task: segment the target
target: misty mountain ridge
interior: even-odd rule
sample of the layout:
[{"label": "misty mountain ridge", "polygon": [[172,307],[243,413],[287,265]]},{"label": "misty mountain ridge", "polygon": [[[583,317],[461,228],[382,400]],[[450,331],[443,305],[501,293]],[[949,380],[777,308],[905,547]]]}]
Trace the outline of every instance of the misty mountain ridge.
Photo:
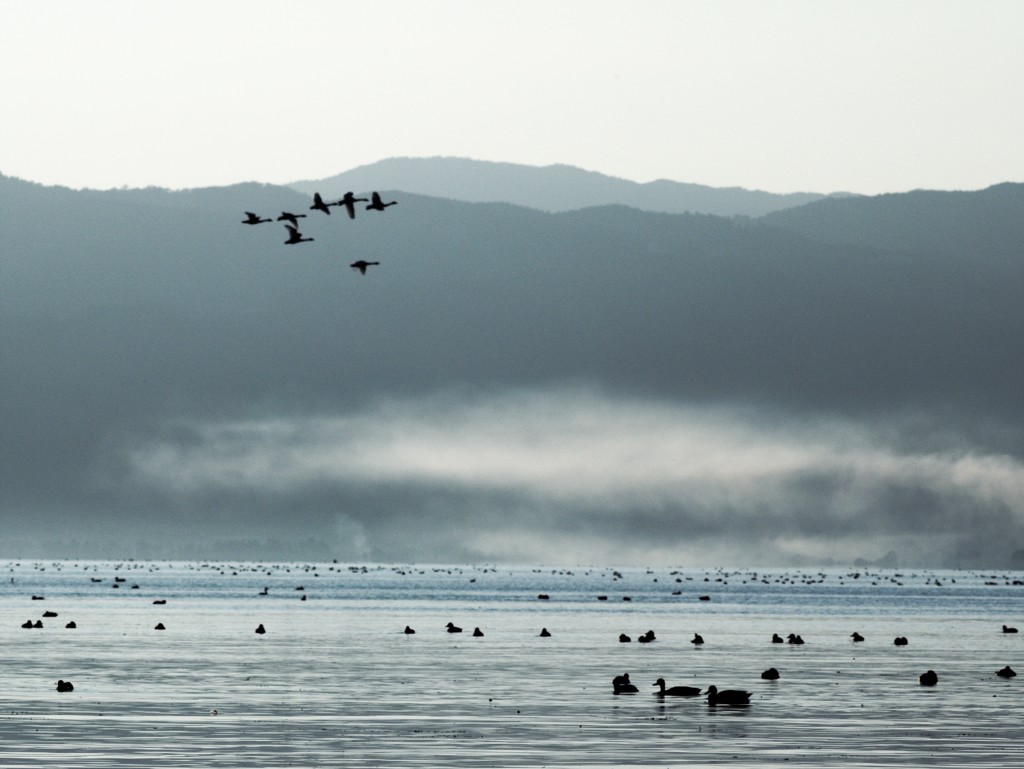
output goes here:
[{"label": "misty mountain ridge", "polygon": [[724,216],[738,215],[754,217],[830,197],[819,193],[779,194],[739,188],[721,188],[664,180],[639,183],[561,164],[540,167],[454,157],[404,158],[386,159],[316,181],[298,181],[288,185],[307,194],[318,191],[339,198],[346,190],[363,190],[381,187],[405,192],[468,202],[506,202],[549,212],[560,212],[603,205],[620,204],[646,211],[668,213],[703,213]]},{"label": "misty mountain ridge", "polygon": [[[978,456],[1011,480],[1024,451],[1024,355],[1022,184],[1003,184],[982,191],[826,199],[758,219],[649,212],[619,204],[552,213],[508,203],[470,203],[368,185],[400,203],[384,212],[311,212],[309,196],[288,187],[252,183],[194,190],[68,190],[0,176],[0,488],[0,509],[10,541],[84,520],[105,521],[119,532],[126,517],[143,508],[184,530],[205,531],[192,515],[220,528],[205,538],[227,537],[243,524],[259,539],[319,536],[340,509],[386,557],[414,557],[388,531],[414,530],[427,510],[459,509],[464,531],[514,519],[537,502],[511,499],[511,508],[477,522],[470,512],[502,505],[500,495],[410,481],[373,485],[322,480],[288,491],[150,488],[133,463],[140,446],[163,445],[168,456],[185,456],[205,440],[205,425],[308,419],[310,424],[355,418],[376,402],[426,399],[425,414],[452,407],[436,393],[495,393],[593,385],[612,403],[645,400],[696,408],[743,404],[769,429],[797,418],[813,421],[836,415],[855,424],[894,424],[890,444],[929,456]],[[852,475],[871,518],[842,517],[845,529],[867,528],[884,549],[850,551],[872,560],[895,548],[902,531],[951,530],[938,558],[947,563],[1005,563],[1024,539],[1010,496],[955,496],[909,477],[866,488],[858,469],[779,480],[805,502],[736,501],[698,518],[690,492],[650,504],[620,505],[623,519],[590,518],[595,502],[571,510],[573,526],[611,531],[616,541],[637,546],[695,536],[734,536],[737,525],[768,538],[826,536],[822,511],[844,496]],[[282,224],[242,225],[246,209],[273,218],[283,211],[307,214],[300,227],[315,242],[286,247]],[[753,525],[757,515],[793,507],[801,514]],[[347,266],[360,257],[382,263],[364,277]],[[559,537],[542,522],[534,520],[539,537]],[[477,557],[469,550],[445,551],[449,557]]]}]

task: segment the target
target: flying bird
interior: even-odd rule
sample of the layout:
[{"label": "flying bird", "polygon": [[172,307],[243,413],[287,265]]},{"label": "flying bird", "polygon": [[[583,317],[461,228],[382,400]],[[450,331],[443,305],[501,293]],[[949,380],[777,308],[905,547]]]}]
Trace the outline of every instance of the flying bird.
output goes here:
[{"label": "flying bird", "polygon": [[376,261],[369,262],[364,260],[359,260],[350,264],[350,268],[357,269],[363,275],[365,275],[367,267],[375,265],[379,265],[380,263]]},{"label": "flying bird", "polygon": [[324,202],[319,192],[314,192],[314,204],[310,206],[310,210],[319,210],[328,215],[330,215],[329,206],[338,204],[328,204]]},{"label": "flying bird", "polygon": [[289,245],[304,242],[310,242],[314,240],[313,238],[309,238],[303,237],[296,226],[288,224],[289,225],[284,225],[289,232],[289,239],[283,242]]},{"label": "flying bird", "polygon": [[281,216],[277,217],[276,221],[286,221],[290,222],[293,226],[298,226],[297,218],[306,218],[307,215],[301,214],[297,215],[293,213],[287,212],[282,212]]},{"label": "flying bird", "polygon": [[258,224],[260,223],[271,222],[271,219],[261,218],[255,213],[246,211],[245,213],[247,217],[242,223],[252,225]]},{"label": "flying bird", "polygon": [[350,219],[355,219],[355,202],[365,202],[369,199],[363,198],[356,198],[353,193],[350,191],[345,193],[342,199],[333,205],[345,206]]},{"label": "flying bird", "polygon": [[371,196],[373,201],[366,207],[366,210],[373,210],[384,211],[386,207],[397,204],[397,201],[393,201],[386,203],[383,202],[378,192],[373,192]]}]

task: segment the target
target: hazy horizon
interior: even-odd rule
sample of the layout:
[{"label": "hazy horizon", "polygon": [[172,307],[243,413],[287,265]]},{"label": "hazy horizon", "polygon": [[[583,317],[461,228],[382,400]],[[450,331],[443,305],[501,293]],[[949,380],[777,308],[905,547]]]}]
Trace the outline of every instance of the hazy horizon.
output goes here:
[{"label": "hazy horizon", "polygon": [[256,181],[277,184],[320,178],[390,157],[461,157],[538,166],[562,163],[641,183],[658,179],[765,191],[876,194],[923,189],[974,190],[1004,181],[1024,181],[1024,105],[1019,98],[1024,60],[1018,32],[1024,25],[1024,6],[1013,0],[863,0],[820,3],[813,0],[640,0],[625,7],[605,0],[394,1],[381,5],[304,1],[290,5],[285,25],[278,6],[268,0],[150,2],[57,0],[47,3],[6,3],[0,6],[0,82],[8,102],[0,129],[0,171],[27,180],[76,188],[158,187],[188,189]]}]

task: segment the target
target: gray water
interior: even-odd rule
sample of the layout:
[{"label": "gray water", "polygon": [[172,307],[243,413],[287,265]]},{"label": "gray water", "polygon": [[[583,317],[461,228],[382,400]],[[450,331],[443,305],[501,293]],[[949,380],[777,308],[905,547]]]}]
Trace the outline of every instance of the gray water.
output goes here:
[{"label": "gray water", "polygon": [[[352,767],[737,766],[741,767],[1024,766],[1024,681],[994,676],[1006,664],[1024,674],[1024,633],[1003,634],[1002,625],[1024,626],[1024,574],[874,570],[736,571],[665,569],[446,567],[319,564],[0,562],[0,767]],[[673,685],[746,689],[753,694],[747,707],[709,707],[704,698],[657,698],[651,685],[660,676]],[[627,671],[641,693],[614,696],[611,678]],[[800,633],[804,646],[770,644],[771,633]],[[928,668],[938,672],[938,686],[921,687],[917,677]],[[74,682],[74,692],[57,693],[58,678]],[[768,666],[780,670],[779,681],[760,680]],[[650,628],[658,640],[642,645],[635,639]],[[449,620],[465,628],[461,635],[444,631]],[[24,630],[22,623],[39,619],[44,627]],[[856,629],[868,640],[854,644],[849,635]],[[700,648],[689,643],[695,632],[706,640]],[[893,646],[896,635],[910,639],[906,647]]]}]

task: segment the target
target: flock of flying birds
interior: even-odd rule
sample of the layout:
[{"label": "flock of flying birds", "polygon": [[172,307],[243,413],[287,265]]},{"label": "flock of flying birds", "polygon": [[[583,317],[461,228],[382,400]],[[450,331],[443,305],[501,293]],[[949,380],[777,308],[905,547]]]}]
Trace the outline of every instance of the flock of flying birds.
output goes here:
[{"label": "flock of flying birds", "polygon": [[[374,191],[369,199],[355,197],[353,192],[349,191],[338,201],[329,203],[324,201],[319,192],[314,193],[313,205],[308,208],[330,215],[330,207],[344,206],[350,219],[355,219],[357,202],[367,202],[366,211],[384,211],[387,207],[397,204],[397,201],[384,202],[378,192]],[[275,220],[284,222],[289,235],[284,244],[291,245],[307,242],[312,242],[314,238],[303,236],[299,229],[298,219],[307,217],[307,214],[297,214],[285,211]],[[255,213],[246,211],[246,219],[242,220],[243,224],[253,225],[273,222],[271,218],[262,218]],[[379,261],[368,261],[360,259],[349,266],[365,275],[369,266],[379,265]]]}]

